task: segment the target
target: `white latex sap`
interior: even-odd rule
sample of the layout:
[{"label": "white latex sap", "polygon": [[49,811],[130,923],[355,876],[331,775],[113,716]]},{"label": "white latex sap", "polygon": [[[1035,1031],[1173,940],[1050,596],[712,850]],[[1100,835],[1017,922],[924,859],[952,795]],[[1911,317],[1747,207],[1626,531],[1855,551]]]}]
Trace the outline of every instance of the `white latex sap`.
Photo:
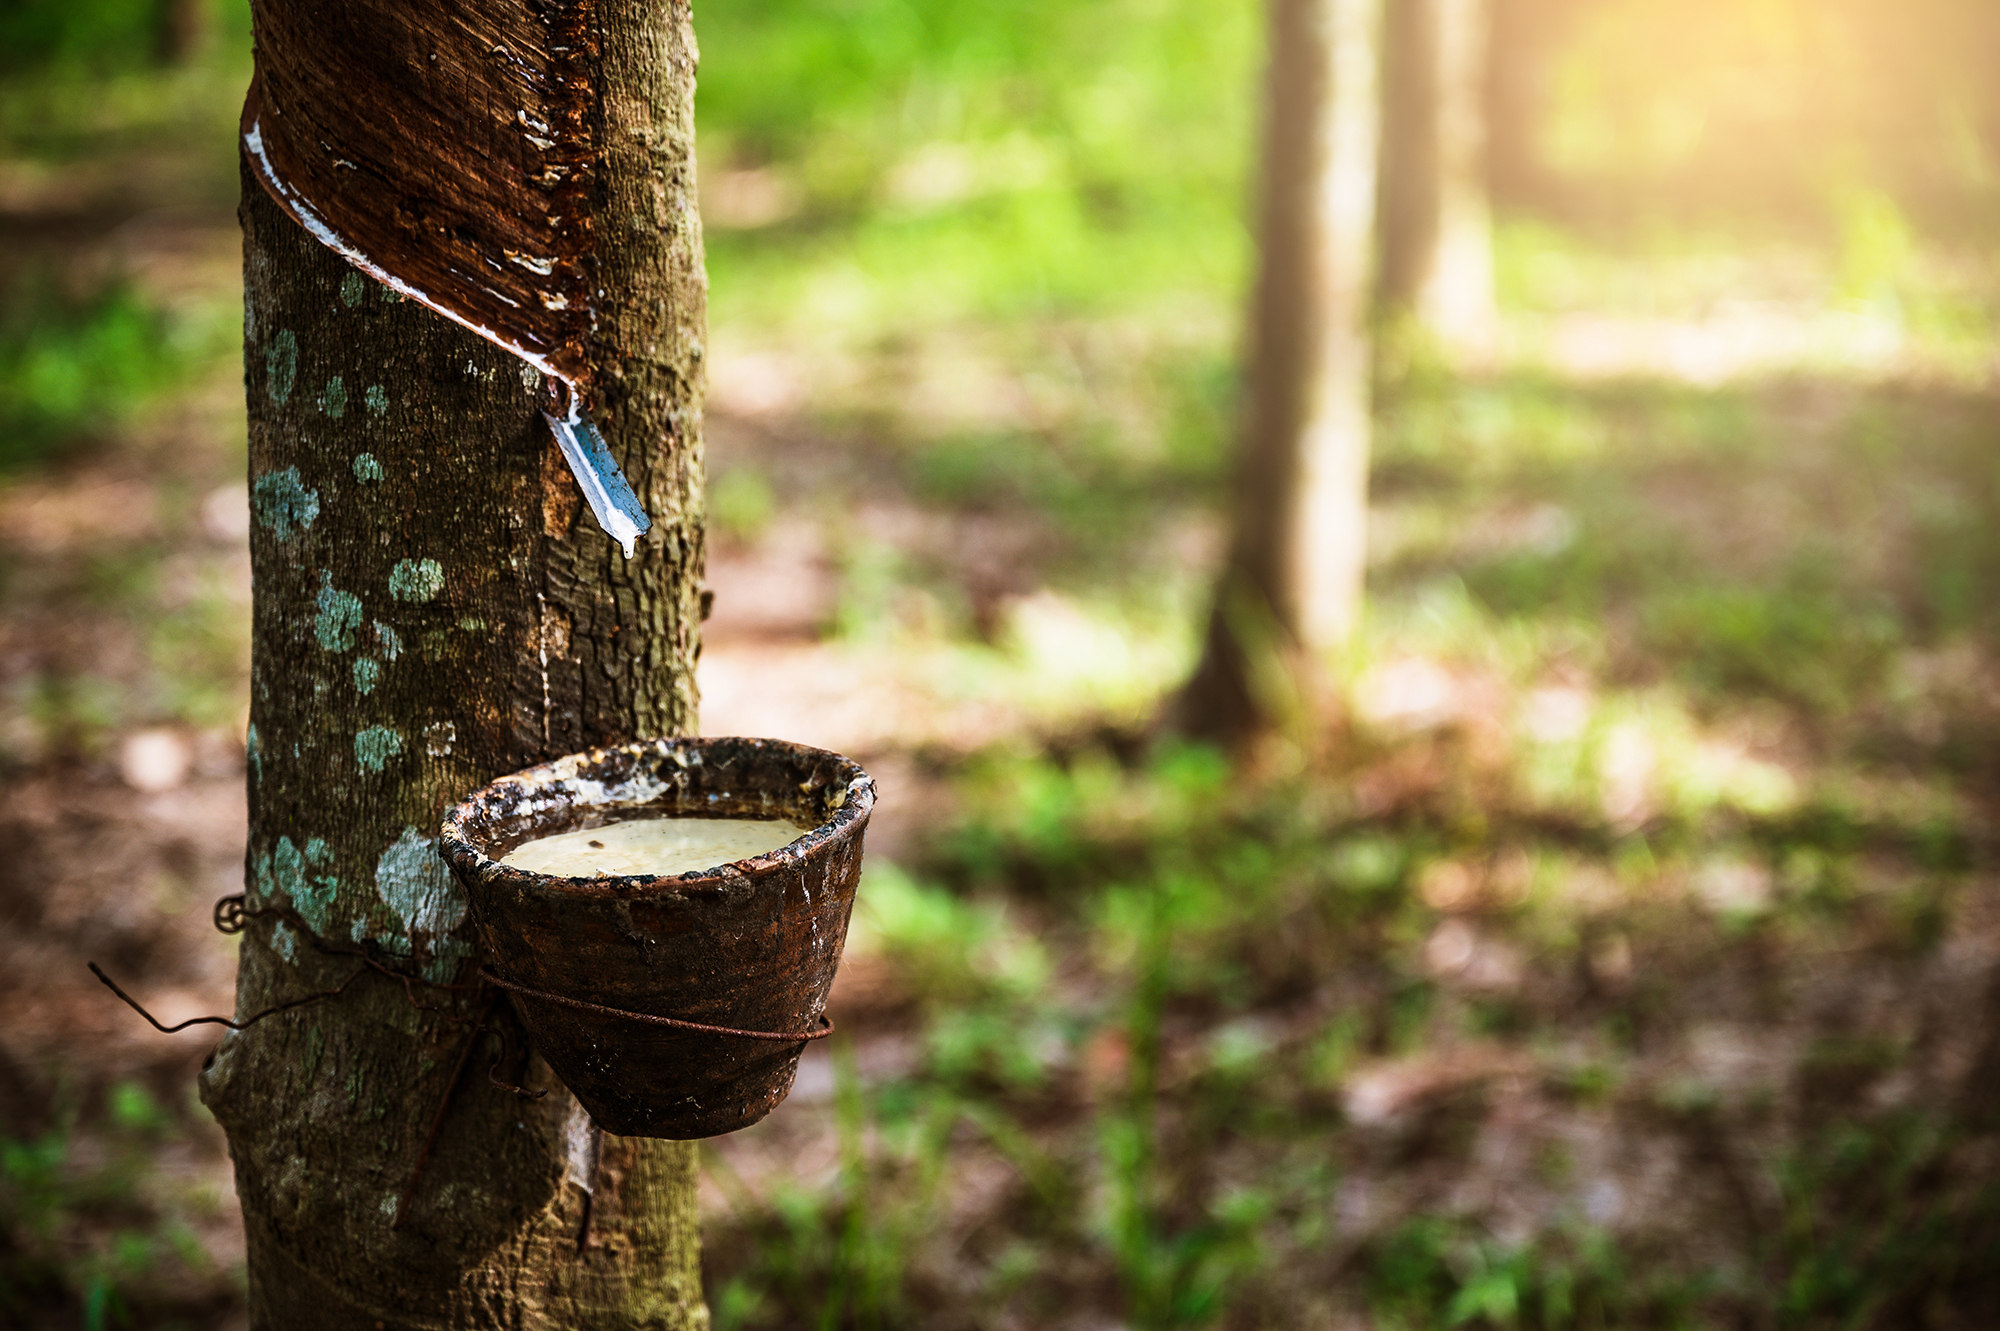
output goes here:
[{"label": "white latex sap", "polygon": [[810,831],[783,820],[722,819],[695,817],[638,818],[526,842],[503,858],[501,863],[531,872],[566,878],[677,874],[708,869],[778,849]]}]

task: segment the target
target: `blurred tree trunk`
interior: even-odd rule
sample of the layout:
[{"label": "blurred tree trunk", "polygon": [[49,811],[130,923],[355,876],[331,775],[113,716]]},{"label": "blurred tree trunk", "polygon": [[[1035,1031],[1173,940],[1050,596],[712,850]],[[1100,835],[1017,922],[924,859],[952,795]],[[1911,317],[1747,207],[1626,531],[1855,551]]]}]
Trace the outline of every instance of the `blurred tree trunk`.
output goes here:
[{"label": "blurred tree trunk", "polygon": [[1180,700],[1180,729],[1233,744],[1278,720],[1311,660],[1345,641],[1358,617],[1363,580],[1370,415],[1369,321],[1379,119],[1378,65],[1380,0],[1272,0],[1259,221],[1259,263],[1249,320],[1246,408],[1237,452],[1232,540],[1216,592],[1202,661]]},{"label": "blurred tree trunk", "polygon": [[[285,905],[311,928],[256,916],[242,937],[238,1014],[341,984],[358,963],[316,947],[372,944],[434,981],[465,980],[472,968],[464,897],[435,852],[436,827],[449,804],[495,775],[590,745],[694,730],[699,577],[702,573],[700,388],[705,296],[693,163],[693,38],[687,4],[602,0],[597,273],[605,292],[593,335],[604,431],[656,523],[630,561],[591,523],[538,410],[541,380],[518,360],[352,270],[280,212],[246,172],[243,193],[254,607],[248,903]],[[467,1061],[419,1187],[402,1199],[462,1051],[463,1030],[413,1006],[400,983],[369,972],[343,994],[225,1036],[202,1072],[202,1096],[228,1132],[248,1238],[251,1315],[254,1328],[698,1328],[708,1324],[700,1293],[693,1143],[596,1137],[544,1065],[525,1057],[505,1002],[488,1019],[515,1034],[501,1077],[552,1089],[543,1100],[520,1099],[488,1083],[501,1044],[484,1036]],[[473,1014],[473,994],[417,989],[418,1000]]]},{"label": "blurred tree trunk", "polygon": [[1537,134],[1545,116],[1554,63],[1571,36],[1574,25],[1591,0],[1490,0],[1485,106],[1487,179],[1490,198],[1501,207],[1563,210],[1567,190],[1549,172],[1540,155]]},{"label": "blurred tree trunk", "polygon": [[177,65],[185,63],[201,52],[210,34],[212,12],[210,0],[160,0],[158,36],[159,55],[164,62]]},{"label": "blurred tree trunk", "polygon": [[1486,115],[1491,13],[1489,0],[1388,0],[1385,40],[1384,113],[1380,190],[1381,264],[1378,276],[1378,302],[1390,326],[1407,325],[1448,353],[1476,353],[1490,345],[1496,319],[1486,155]]}]

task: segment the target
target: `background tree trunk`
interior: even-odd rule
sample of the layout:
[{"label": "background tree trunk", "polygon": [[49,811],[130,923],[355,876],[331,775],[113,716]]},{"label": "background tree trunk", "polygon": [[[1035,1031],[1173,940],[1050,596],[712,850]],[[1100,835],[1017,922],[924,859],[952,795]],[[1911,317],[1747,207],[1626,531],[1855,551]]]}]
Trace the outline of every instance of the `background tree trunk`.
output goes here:
[{"label": "background tree trunk", "polygon": [[1547,121],[1554,63],[1573,37],[1575,25],[1591,0],[1489,0],[1488,60],[1485,77],[1486,179],[1490,199],[1501,208],[1563,214],[1574,210],[1573,184],[1554,177],[1542,157],[1538,134]]},{"label": "background tree trunk", "polygon": [[1238,453],[1231,547],[1218,585],[1203,659],[1182,700],[1182,729],[1232,743],[1270,723],[1284,706],[1300,648],[1309,659],[1343,643],[1357,620],[1363,582],[1370,417],[1369,323],[1379,117],[1378,72],[1380,0],[1272,0],[1259,226],[1260,257],[1250,316],[1246,409]]},{"label": "background tree trunk", "polygon": [[[465,900],[434,851],[437,825],[449,804],[494,776],[568,751],[640,735],[692,733],[702,563],[700,390],[705,301],[693,161],[694,45],[687,4],[600,3],[603,94],[597,205],[599,422],[656,524],[629,562],[593,525],[538,412],[541,380],[514,358],[356,273],[281,213],[246,173],[243,196],[254,610],[247,881],[250,903],[286,905],[335,946],[370,940],[436,982],[470,974]],[[594,1137],[585,1118],[537,1059],[503,1062],[501,1076],[553,1091],[529,1102],[488,1084],[498,1041],[477,1046],[400,1227],[391,1225],[462,1046],[460,1029],[413,1007],[398,984],[370,973],[337,998],[278,1016],[223,1040],[202,1073],[202,1095],[228,1133],[248,1233],[252,1325],[271,1328],[700,1327],[707,1324],[699,1283],[693,1144]],[[357,966],[267,915],[243,935],[238,1014],[341,983]],[[474,997],[418,991],[469,1015]],[[514,1030],[504,1001],[492,1020]]]},{"label": "background tree trunk", "polygon": [[1446,351],[1472,355],[1490,345],[1496,319],[1486,153],[1487,88],[1491,31],[1490,0],[1389,0],[1385,36],[1384,113],[1380,203],[1381,253],[1377,299],[1391,322],[1408,321]]},{"label": "background tree trunk", "polygon": [[210,38],[213,21],[212,0],[159,0],[158,21],[158,46],[160,58],[168,64],[184,64],[198,54]]}]

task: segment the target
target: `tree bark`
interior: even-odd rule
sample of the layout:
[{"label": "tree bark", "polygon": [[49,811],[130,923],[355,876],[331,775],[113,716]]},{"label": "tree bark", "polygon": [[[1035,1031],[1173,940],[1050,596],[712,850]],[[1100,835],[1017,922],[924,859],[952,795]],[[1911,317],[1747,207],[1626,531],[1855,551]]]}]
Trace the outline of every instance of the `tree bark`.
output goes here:
[{"label": "tree bark", "polygon": [[1496,319],[1486,155],[1486,112],[1491,19],[1488,0],[1389,0],[1385,39],[1384,114],[1380,211],[1381,245],[1377,300],[1390,323],[1410,322],[1444,350],[1474,355],[1490,344]]},{"label": "tree bark", "polygon": [[[469,979],[472,952],[463,895],[435,853],[444,809],[493,776],[591,745],[695,730],[702,536],[700,419],[705,300],[693,158],[694,43],[687,4],[600,3],[601,163],[596,182],[598,422],[655,523],[630,561],[591,522],[539,412],[543,380],[510,355],[353,271],[284,215],[245,172],[243,206],[254,589],[247,904],[288,908],[311,932],[271,915],[253,916],[242,940],[238,1016],[342,983],[359,964],[321,949],[372,945],[403,969],[443,984]],[[338,996],[273,1017],[223,1039],[202,1073],[202,1096],[227,1131],[247,1228],[252,1326],[263,1328],[698,1328],[708,1324],[700,1293],[693,1144],[605,1137],[600,1144],[571,1097],[523,1047],[504,1001],[488,1016],[511,1040],[481,1037],[449,1102],[419,1187],[403,1197],[459,1061],[465,1030],[414,1006],[400,983],[368,972]],[[416,1000],[470,1017],[482,1001],[471,992],[416,988]],[[495,1088],[486,1073],[497,1059],[499,1076],[551,1092],[531,1101]]]},{"label": "tree bark", "polygon": [[1259,207],[1260,257],[1250,316],[1247,404],[1237,458],[1232,542],[1216,593],[1203,659],[1182,700],[1181,729],[1233,744],[1277,720],[1305,666],[1346,640],[1358,616],[1363,581],[1370,416],[1369,323],[1379,120],[1378,63],[1380,0],[1272,0],[1264,146]]}]

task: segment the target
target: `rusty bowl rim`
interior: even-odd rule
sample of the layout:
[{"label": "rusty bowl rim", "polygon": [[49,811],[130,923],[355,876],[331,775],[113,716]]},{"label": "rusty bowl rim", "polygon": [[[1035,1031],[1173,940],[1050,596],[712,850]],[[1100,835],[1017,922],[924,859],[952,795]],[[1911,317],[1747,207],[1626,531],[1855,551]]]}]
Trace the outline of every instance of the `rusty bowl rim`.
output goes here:
[{"label": "rusty bowl rim", "polygon": [[[870,817],[876,798],[875,781],[857,762],[843,754],[787,740],[737,736],[646,738],[579,751],[501,776],[466,795],[447,812],[441,824],[439,850],[449,866],[471,884],[524,887],[584,898],[626,898],[669,890],[679,893],[719,891],[730,885],[801,867],[835,844],[860,833]],[[486,854],[470,834],[468,825],[484,805],[508,791],[542,779],[558,785],[575,779],[574,769],[568,775],[556,770],[566,766],[577,768],[623,756],[635,759],[676,749],[705,748],[726,743],[751,745],[813,759],[829,758],[846,778],[843,802],[832,817],[785,845],[759,855],[677,875],[629,875],[565,878],[512,867]]]}]

